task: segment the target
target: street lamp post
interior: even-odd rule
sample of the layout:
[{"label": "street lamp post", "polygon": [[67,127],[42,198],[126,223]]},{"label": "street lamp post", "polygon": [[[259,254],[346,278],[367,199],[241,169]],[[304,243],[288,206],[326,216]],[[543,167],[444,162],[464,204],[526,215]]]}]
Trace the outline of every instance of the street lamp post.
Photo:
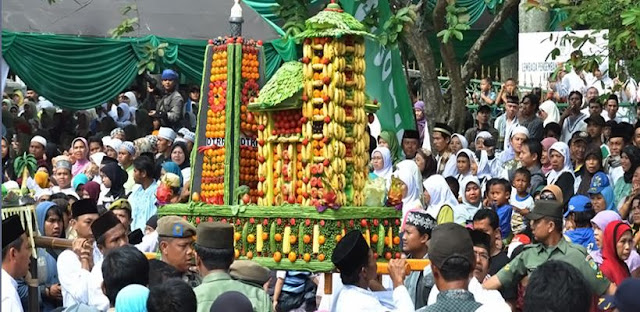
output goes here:
[{"label": "street lamp post", "polygon": [[242,35],[242,24],[244,20],[242,14],[242,9],[240,5],[239,0],[235,0],[235,2],[231,9],[231,12],[229,20],[230,24],[230,28],[231,36],[236,37],[238,37]]}]

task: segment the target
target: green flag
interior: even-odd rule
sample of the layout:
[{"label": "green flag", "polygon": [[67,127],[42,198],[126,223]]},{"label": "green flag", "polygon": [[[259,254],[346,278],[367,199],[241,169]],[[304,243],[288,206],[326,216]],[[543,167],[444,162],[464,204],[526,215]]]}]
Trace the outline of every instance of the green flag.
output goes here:
[{"label": "green flag", "polygon": [[[381,108],[376,114],[383,130],[392,130],[398,133],[402,129],[415,129],[415,119],[412,104],[410,100],[406,80],[404,75],[400,53],[397,48],[387,49],[374,40],[367,39],[366,46],[366,92],[370,97],[378,100],[381,104]],[[372,0],[365,3],[358,1],[341,1],[340,3],[344,10],[355,16],[358,20],[362,20],[372,8],[377,6],[379,19],[378,24],[383,25],[391,16],[390,6],[387,0]],[[378,35],[381,31],[381,27],[370,30]]]}]

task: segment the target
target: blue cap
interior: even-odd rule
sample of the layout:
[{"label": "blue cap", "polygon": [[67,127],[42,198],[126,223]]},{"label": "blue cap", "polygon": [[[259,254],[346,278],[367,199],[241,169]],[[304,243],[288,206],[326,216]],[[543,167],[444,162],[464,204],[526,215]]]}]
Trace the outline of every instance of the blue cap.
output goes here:
[{"label": "blue cap", "polygon": [[164,80],[177,80],[178,78],[178,74],[174,71],[170,69],[165,69],[162,73],[161,77],[163,81]]},{"label": "blue cap", "polygon": [[603,190],[605,188],[611,185],[610,184],[610,183],[608,175],[602,172],[597,172],[592,178],[591,180],[590,187],[587,192],[589,193],[587,194],[600,194]]},{"label": "blue cap", "polygon": [[627,278],[618,286],[614,296],[609,295],[605,296],[599,300],[598,307],[603,310],[611,310],[615,308],[622,312],[631,311],[640,311],[640,301],[637,300],[638,292],[640,292],[640,279]]},{"label": "blue cap", "polygon": [[591,206],[590,198],[586,196],[582,195],[576,195],[572,197],[571,198],[568,203],[568,209],[564,214],[564,218],[565,218],[572,212],[583,212],[592,209]]}]

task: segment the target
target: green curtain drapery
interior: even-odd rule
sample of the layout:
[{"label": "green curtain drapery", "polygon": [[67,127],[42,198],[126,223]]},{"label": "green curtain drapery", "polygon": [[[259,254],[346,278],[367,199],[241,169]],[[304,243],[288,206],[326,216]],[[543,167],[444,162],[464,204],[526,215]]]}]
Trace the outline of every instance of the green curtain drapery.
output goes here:
[{"label": "green curtain drapery", "polygon": [[[92,108],[113,98],[132,83],[137,75],[137,64],[144,54],[144,46],[148,44],[157,45],[163,42],[169,43],[158,69],[175,68],[187,81],[197,84],[201,83],[204,52],[207,42],[203,40],[192,40],[151,36],[139,38],[126,38],[116,39],[13,32],[2,30],[2,52],[5,59],[15,73],[28,85],[57,106],[75,110]],[[277,39],[272,42],[265,43],[266,74],[268,79],[283,62],[297,59],[296,48],[294,42]]]}]

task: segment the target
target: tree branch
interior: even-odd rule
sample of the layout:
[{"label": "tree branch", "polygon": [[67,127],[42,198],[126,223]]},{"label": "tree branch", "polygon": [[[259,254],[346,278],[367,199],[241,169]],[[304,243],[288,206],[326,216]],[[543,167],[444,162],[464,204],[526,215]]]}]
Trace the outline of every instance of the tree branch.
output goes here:
[{"label": "tree branch", "polygon": [[[488,26],[475,42],[469,51],[466,63],[464,65],[461,72],[462,80],[466,83],[469,81],[474,71],[480,64],[479,54],[483,47],[502,26],[508,17],[512,14],[514,9],[517,9],[520,0],[506,0],[501,8]],[[439,3],[445,1],[437,1]]]}]

